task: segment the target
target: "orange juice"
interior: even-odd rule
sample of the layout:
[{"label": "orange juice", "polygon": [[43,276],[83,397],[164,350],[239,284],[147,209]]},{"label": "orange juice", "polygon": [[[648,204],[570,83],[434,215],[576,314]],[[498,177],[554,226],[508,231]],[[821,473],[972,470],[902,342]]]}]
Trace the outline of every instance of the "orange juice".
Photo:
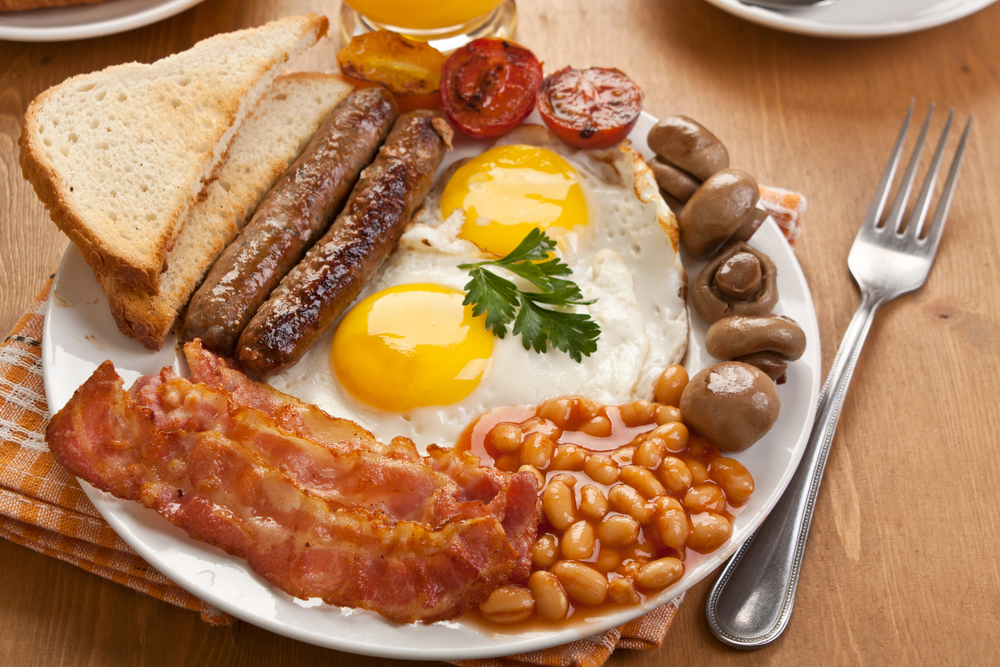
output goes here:
[{"label": "orange juice", "polygon": [[345,0],[347,4],[368,19],[378,24],[413,30],[436,30],[461,25],[486,14],[502,4],[504,0]]}]

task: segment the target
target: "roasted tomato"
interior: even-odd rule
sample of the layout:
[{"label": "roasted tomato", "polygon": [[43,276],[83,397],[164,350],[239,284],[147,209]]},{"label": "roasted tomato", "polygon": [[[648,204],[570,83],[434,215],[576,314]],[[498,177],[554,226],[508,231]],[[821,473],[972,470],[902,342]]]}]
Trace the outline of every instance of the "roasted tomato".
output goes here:
[{"label": "roasted tomato", "polygon": [[530,113],[534,106],[537,92],[542,79],[541,64],[530,50],[505,40],[484,38],[473,41],[448,57],[443,67],[440,95],[445,112],[454,124],[467,135],[477,138],[493,138],[505,133],[521,123]]},{"label": "roasted tomato", "polygon": [[567,67],[545,78],[538,95],[538,107],[545,123],[565,142],[578,148],[604,148],[613,145],[626,137],[638,119],[642,105],[643,93],[639,86],[618,69],[596,68],[578,70]]},{"label": "roasted tomato", "polygon": [[441,53],[429,45],[407,39],[396,33],[387,31],[378,31],[354,37],[348,45],[336,55],[342,73],[353,80],[361,87],[372,85],[385,85],[396,97],[401,109],[426,108],[437,106],[442,66],[445,59]]}]

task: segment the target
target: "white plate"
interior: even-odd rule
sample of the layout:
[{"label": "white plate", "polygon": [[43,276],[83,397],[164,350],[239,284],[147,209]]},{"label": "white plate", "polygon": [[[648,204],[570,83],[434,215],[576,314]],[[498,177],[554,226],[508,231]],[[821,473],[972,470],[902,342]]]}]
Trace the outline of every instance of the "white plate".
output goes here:
[{"label": "white plate", "polygon": [[794,9],[773,9],[750,6],[736,0],[706,0],[732,14],[759,24],[784,31],[810,35],[845,38],[875,37],[913,32],[941,25],[965,17],[990,5],[997,0],[838,0],[826,5]]},{"label": "white plate", "polygon": [[[753,473],[757,490],[734,524],[733,539],[722,549],[693,566],[676,585],[649,600],[646,605],[563,630],[501,636],[486,634],[460,621],[425,625],[396,626],[373,613],[327,606],[318,601],[302,602],[266,584],[242,561],[192,539],[152,511],[132,502],[122,501],[84,484],[85,490],[105,519],[138,553],[171,580],[206,601],[246,621],[297,640],[354,653],[401,659],[450,660],[501,656],[554,646],[610,629],[672,599],[714,570],[752,533],[775,504],[800,458],[813,420],[820,383],[821,362],[816,316],[808,287],[792,251],[771,219],[752,238],[752,244],[770,255],[777,265],[780,303],[775,312],[790,316],[802,325],[809,343],[804,357],[788,366],[788,381],[779,387],[782,409],[777,424],[766,437],[749,450],[736,456]],[[151,353],[119,333],[109,312],[107,302],[84,261],[72,246],[61,263],[46,316],[43,337],[44,384],[51,409],[58,410],[102,361],[110,358],[129,386],[138,376],[156,372],[163,366],[178,363],[173,336],[159,353]],[[701,348],[707,325],[695,314],[686,365],[693,370],[714,363]],[[652,155],[644,140],[655,119],[645,112],[631,135],[634,143],[647,158]],[[482,152],[485,143],[460,138],[442,169],[456,159]],[[700,266],[687,265],[692,279]]]},{"label": "white plate", "polygon": [[119,33],[154,23],[179,13],[204,0],[109,0],[103,3],[44,8],[19,12],[0,12],[0,40],[39,42],[76,40]]}]

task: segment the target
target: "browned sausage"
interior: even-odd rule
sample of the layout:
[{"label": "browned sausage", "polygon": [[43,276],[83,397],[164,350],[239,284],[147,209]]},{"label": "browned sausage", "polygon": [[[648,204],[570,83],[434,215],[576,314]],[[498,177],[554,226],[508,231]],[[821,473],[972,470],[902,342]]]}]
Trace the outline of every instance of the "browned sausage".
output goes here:
[{"label": "browned sausage", "polygon": [[359,293],[392,250],[404,228],[429,191],[451,137],[451,130],[439,114],[428,111],[414,111],[400,117],[374,162],[364,171],[347,204],[330,229],[285,278],[242,333],[237,348],[237,359],[250,374],[266,376],[292,365],[322,336]]},{"label": "browned sausage", "polygon": [[381,86],[356,91],[335,107],[302,154],[288,169],[263,200],[249,223],[213,266],[202,285],[192,297],[184,321],[184,336],[189,340],[200,338],[204,347],[220,355],[232,355],[240,333],[284,276],[327,229],[346,201],[362,170],[372,161],[399,113],[392,95]]}]

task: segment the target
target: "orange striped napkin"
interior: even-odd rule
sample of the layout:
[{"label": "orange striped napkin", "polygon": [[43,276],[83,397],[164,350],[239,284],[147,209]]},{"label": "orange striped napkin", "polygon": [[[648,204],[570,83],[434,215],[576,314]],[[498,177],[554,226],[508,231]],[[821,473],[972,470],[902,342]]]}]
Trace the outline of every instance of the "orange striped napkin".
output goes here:
[{"label": "orange striped napkin", "polygon": [[[42,381],[41,338],[44,313],[52,283],[51,279],[0,347],[0,537],[62,560],[175,605],[201,613],[201,618],[212,625],[228,625],[235,619],[175,585],[136,554],[99,515],[74,478],[57,463],[45,444],[44,433],[49,417]],[[455,662],[463,667],[503,667],[519,665],[547,665],[563,667],[599,667],[616,648],[651,650],[660,647],[683,597],[678,598],[636,620],[609,631],[556,648],[504,658]],[[806,200],[796,193],[765,186],[760,199],[791,243],[799,236]]]},{"label": "orange striped napkin", "polygon": [[106,523],[83,492],[76,479],[57,463],[45,444],[44,431],[50,417],[43,389],[41,358],[41,335],[45,309],[52,282],[51,278],[27,312],[0,346],[0,537],[76,565],[94,573],[184,608],[200,612],[202,619],[214,625],[225,625],[233,622],[231,617],[175,585],[136,554]]}]

